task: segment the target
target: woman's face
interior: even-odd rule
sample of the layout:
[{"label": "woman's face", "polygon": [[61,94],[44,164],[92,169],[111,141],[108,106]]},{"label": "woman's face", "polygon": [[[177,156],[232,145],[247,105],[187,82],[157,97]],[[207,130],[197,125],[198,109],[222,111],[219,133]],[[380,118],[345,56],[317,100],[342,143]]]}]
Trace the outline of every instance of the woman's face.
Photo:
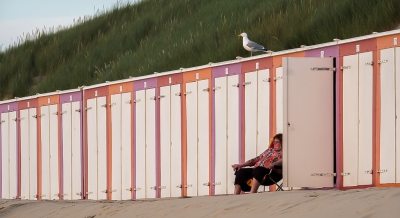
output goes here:
[{"label": "woman's face", "polygon": [[279,139],[275,138],[277,139],[274,139],[273,144],[274,142],[274,150],[279,151],[282,149],[282,145]]}]

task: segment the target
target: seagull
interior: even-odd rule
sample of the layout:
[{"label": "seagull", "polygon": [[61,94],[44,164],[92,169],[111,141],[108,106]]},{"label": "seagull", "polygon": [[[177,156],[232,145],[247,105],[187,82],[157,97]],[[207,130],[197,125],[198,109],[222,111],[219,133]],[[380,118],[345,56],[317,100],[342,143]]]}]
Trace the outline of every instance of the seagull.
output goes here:
[{"label": "seagull", "polygon": [[256,52],[261,51],[265,52],[267,51],[265,47],[254,42],[249,40],[246,33],[242,33],[237,36],[239,37],[243,37],[243,46],[246,50],[251,52],[251,56],[252,56],[252,52]]}]

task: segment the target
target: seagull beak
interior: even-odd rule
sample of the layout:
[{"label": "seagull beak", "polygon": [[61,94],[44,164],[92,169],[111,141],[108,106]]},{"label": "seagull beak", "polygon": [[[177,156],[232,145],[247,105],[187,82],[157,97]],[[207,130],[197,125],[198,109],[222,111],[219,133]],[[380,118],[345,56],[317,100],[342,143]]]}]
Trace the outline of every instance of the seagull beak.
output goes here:
[{"label": "seagull beak", "polygon": [[241,37],[241,34],[239,34],[238,37]]}]

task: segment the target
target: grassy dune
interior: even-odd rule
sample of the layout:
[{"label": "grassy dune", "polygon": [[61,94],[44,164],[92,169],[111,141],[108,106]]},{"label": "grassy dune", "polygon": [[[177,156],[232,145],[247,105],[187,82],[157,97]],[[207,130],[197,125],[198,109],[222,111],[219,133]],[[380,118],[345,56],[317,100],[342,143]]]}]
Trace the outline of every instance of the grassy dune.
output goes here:
[{"label": "grassy dune", "polygon": [[237,56],[249,56],[248,52],[243,49],[241,39],[236,36],[242,32],[247,32],[250,39],[264,45],[270,50],[277,51],[331,41],[335,38],[344,39],[394,29],[400,22],[400,0],[252,0],[248,1],[238,0],[145,0],[137,4],[126,3],[116,6],[111,10],[98,14],[91,19],[86,19],[67,29],[44,33],[40,31],[0,53],[0,99],[4,99],[73,88],[84,85],[88,85],[125,78],[132,76],[138,76],[205,64],[209,62],[218,62],[233,59]]}]

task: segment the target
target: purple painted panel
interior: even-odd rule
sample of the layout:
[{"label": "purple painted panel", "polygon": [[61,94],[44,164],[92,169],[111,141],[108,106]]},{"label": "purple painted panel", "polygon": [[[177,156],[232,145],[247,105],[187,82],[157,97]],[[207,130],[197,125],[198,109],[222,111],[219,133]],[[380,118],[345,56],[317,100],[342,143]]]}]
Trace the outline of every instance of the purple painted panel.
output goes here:
[{"label": "purple painted panel", "polygon": [[82,99],[82,93],[81,91],[77,91],[75,92],[68,93],[62,94],[60,96],[60,102],[61,104],[69,102],[81,101]]},{"label": "purple painted panel", "polygon": [[212,68],[212,78],[214,78],[226,76],[241,74],[241,63],[236,63],[238,64],[233,64],[221,66],[216,67]]},{"label": "purple painted panel", "polygon": [[134,91],[136,91],[146,89],[153,88],[157,88],[157,83],[158,79],[156,78],[148,78],[150,79],[146,79],[135,81],[134,80],[133,88],[134,86]]},{"label": "purple painted panel", "polygon": [[339,57],[339,46],[337,45],[333,45],[335,46],[332,46],[320,48],[309,50],[306,51],[306,57]]},{"label": "purple painted panel", "polygon": [[[340,145],[340,110],[341,105],[340,104],[340,100],[339,73],[336,73],[335,76],[335,118],[335,122],[336,126],[335,126],[336,152],[336,167],[335,165],[336,171],[340,169],[341,154]],[[340,46],[337,45],[333,46],[321,48],[320,48],[312,50],[306,51],[306,57],[321,57],[323,54],[323,57],[331,57],[336,58],[335,64],[337,69],[340,65],[339,51],[339,47]],[[341,183],[342,177],[337,175],[336,179],[336,183],[335,185],[337,189]],[[339,72],[341,71],[337,71],[335,72]]]},{"label": "purple painted panel", "polygon": [[8,103],[0,104],[0,113],[15,111],[19,110],[18,109],[18,102],[12,102]]}]

